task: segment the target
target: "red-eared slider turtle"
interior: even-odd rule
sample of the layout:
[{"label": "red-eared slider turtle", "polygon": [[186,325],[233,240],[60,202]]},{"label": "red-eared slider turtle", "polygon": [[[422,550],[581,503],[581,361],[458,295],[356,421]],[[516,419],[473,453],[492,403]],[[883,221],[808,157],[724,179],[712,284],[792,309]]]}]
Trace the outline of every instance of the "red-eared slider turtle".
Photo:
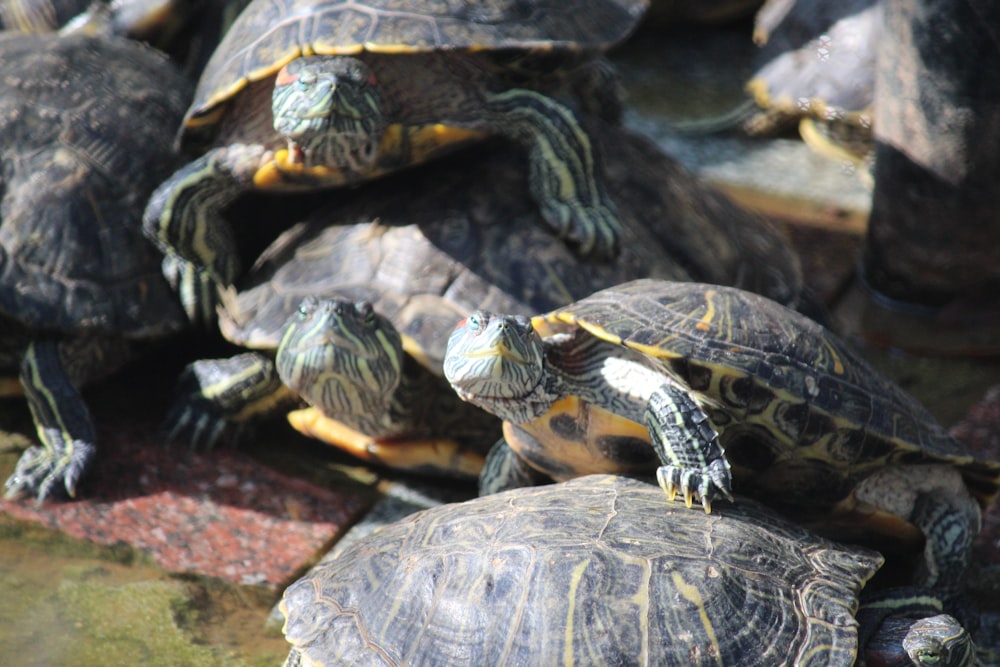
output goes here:
[{"label": "red-eared slider turtle", "polygon": [[[607,151],[608,189],[621,199],[622,251],[613,262],[587,262],[541,225],[517,148],[496,141],[471,154],[458,154],[415,171],[372,182],[322,207],[274,241],[233,295],[224,299],[218,323],[225,338],[252,351],[227,360],[201,360],[186,371],[177,403],[168,419],[172,439],[211,443],[257,415],[270,414],[297,403],[297,390],[319,409],[293,412],[290,418],[298,428],[361,455],[393,465],[405,465],[402,454],[427,463],[439,459],[414,441],[436,435],[438,453],[462,451],[471,438],[487,449],[500,435],[492,416],[487,429],[464,408],[440,377],[447,339],[456,322],[477,305],[524,314],[548,310],[627,279],[649,275],[685,280],[701,276],[749,286],[794,303],[801,285],[793,255],[778,233],[700,184],[647,141],[617,128],[595,124],[588,130]],[[374,363],[375,354],[389,341],[387,368],[338,392],[329,388]],[[344,361],[349,347],[326,344],[333,335],[371,348],[362,361]],[[277,365],[286,384],[281,383],[271,360],[291,317]],[[352,328],[350,335],[316,327],[318,320]],[[408,356],[400,385],[399,334]],[[353,304],[364,301],[375,310],[360,317]],[[321,414],[351,423],[351,431],[336,427]],[[348,303],[324,304],[321,299],[346,299]],[[332,383],[314,382],[314,372]],[[400,334],[388,332],[390,322]],[[381,329],[382,341],[372,338]]]},{"label": "red-eared slider turtle", "polygon": [[[915,581],[949,598],[960,589],[971,543],[980,526],[981,507],[993,500],[1000,484],[1000,463],[977,460],[913,398],[874,369],[833,333],[806,317],[758,295],[718,285],[640,280],[607,289],[535,319],[477,311],[461,322],[450,338],[443,371],[460,396],[505,419],[505,439],[492,451],[482,479],[485,491],[523,483],[532,470],[557,478],[651,464],[669,497],[679,489],[689,504],[698,495],[707,513],[715,497],[730,497],[734,488],[840,537],[910,542],[916,525],[927,543]],[[918,532],[909,549],[921,545]]]},{"label": "red-eared slider turtle", "polygon": [[31,494],[41,499],[62,488],[72,496],[81,474],[93,457],[95,435],[89,412],[77,389],[86,379],[113,371],[131,339],[152,339],[179,330],[186,320],[179,303],[160,272],[161,257],[141,233],[141,214],[147,197],[172,167],[171,137],[189,99],[190,86],[159,53],[126,39],[8,33],[0,36],[0,157],[2,168],[0,236],[0,325],[6,343],[2,359],[8,369],[17,368],[42,444],[26,451],[6,485],[8,495]]},{"label": "red-eared slider turtle", "polygon": [[[292,646],[286,666],[314,667],[337,664],[437,666],[466,665],[741,665],[846,667],[864,662],[862,640],[887,645],[880,635],[895,632],[877,616],[856,615],[864,587],[883,561],[877,552],[827,541],[748,500],[720,514],[704,515],[665,502],[657,486],[625,477],[595,475],[556,485],[511,491],[421,511],[350,544],[334,559],[320,565],[285,591],[280,607],[285,616],[284,635]],[[900,664],[966,666],[974,664],[974,643],[956,619],[930,609],[923,619],[911,619],[894,648]]]},{"label": "red-eared slider turtle", "polygon": [[761,111],[745,126],[753,133],[765,133],[795,122],[803,139],[820,153],[858,163],[864,162],[872,149],[872,110],[878,39],[881,33],[883,16],[882,0],[771,0],[758,13],[753,37],[761,47],[755,72],[747,86]]},{"label": "red-eared slider turtle", "polygon": [[145,213],[145,230],[164,250],[207,270],[201,285],[185,285],[183,299],[192,318],[213,320],[216,285],[230,286],[240,273],[231,229],[218,211],[246,190],[299,190],[356,183],[425,160],[455,146],[498,134],[526,147],[533,194],[546,221],[587,255],[612,256],[619,244],[616,209],[598,175],[598,159],[570,104],[575,92],[587,91],[588,106],[599,108],[612,95],[607,66],[600,57],[604,50],[628,36],[646,8],[646,0],[488,0],[484,2],[444,3],[427,0],[255,0],[235,21],[206,67],[185,120],[180,142],[186,147],[207,146],[209,150],[160,185]]}]

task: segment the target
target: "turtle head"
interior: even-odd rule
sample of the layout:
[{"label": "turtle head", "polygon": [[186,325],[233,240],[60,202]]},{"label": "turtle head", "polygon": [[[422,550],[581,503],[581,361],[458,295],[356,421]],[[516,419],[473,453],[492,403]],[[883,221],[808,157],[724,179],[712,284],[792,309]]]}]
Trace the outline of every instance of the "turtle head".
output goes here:
[{"label": "turtle head", "polygon": [[460,321],[449,338],[444,363],[444,374],[460,397],[506,420],[521,423],[535,418],[547,410],[553,398],[546,395],[544,388],[546,373],[543,342],[527,317],[512,315],[501,315],[479,310]]},{"label": "turtle head", "polygon": [[913,623],[903,640],[903,647],[913,664],[923,667],[951,667],[961,665],[975,664],[975,646],[969,633],[955,617],[945,614],[941,614],[921,619]]},{"label": "turtle head", "polygon": [[310,165],[339,166],[357,160],[372,161],[379,134],[384,124],[381,99],[374,74],[366,64],[355,58],[344,56],[304,56],[293,60],[281,68],[276,77],[272,100],[274,130],[302,149]]},{"label": "turtle head", "polygon": [[404,358],[401,338],[395,327],[384,317],[375,312],[370,303],[336,299],[321,299],[307,297],[286,324],[276,355],[276,366],[281,380],[329,417],[354,425],[351,415],[367,417],[384,414],[400,382]]}]

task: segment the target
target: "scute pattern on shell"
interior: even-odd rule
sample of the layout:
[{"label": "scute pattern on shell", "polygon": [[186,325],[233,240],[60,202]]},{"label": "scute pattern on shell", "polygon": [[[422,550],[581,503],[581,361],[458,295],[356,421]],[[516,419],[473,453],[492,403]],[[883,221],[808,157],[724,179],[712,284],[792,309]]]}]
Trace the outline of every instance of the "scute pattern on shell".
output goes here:
[{"label": "scute pattern on shell", "polygon": [[181,328],[182,312],[160,271],[160,257],[141,233],[141,215],[147,196],[172,168],[172,139],[190,96],[190,84],[157,52],[126,39],[94,39],[82,36],[24,35],[11,33],[0,37],[0,147],[4,183],[0,253],[0,310],[30,327],[74,331],[110,332],[136,336],[159,335]]},{"label": "scute pattern on shell", "polygon": [[589,476],[558,485],[521,489],[423,511],[351,545],[337,559],[321,566],[288,589],[282,605],[287,617],[285,633],[304,664],[456,665],[461,664],[561,664],[569,658],[576,664],[734,664],[752,654],[763,664],[853,664],[858,638],[854,614],[860,589],[883,561],[875,552],[836,545],[779,519],[750,501],[709,516],[666,501],[658,486],[623,477]]},{"label": "scute pattern on shell", "polygon": [[553,0],[489,0],[481,2],[421,2],[418,8],[406,0],[256,0],[235,21],[206,67],[190,115],[201,115],[251,82],[266,77],[299,55],[316,53],[323,55],[354,54],[364,50],[371,52],[402,53],[441,50],[529,50],[602,52],[631,33],[648,6],[647,0],[583,0],[576,2]]},{"label": "scute pattern on shell", "polygon": [[916,400],[877,372],[856,352],[817,322],[759,295],[727,287],[697,283],[636,281],[601,291],[544,317],[551,322],[581,326],[591,333],[664,360],[664,368],[673,373],[699,374],[708,386],[695,388],[714,395],[725,395],[718,385],[748,378],[756,381],[754,388],[742,388],[744,394],[732,407],[752,405],[756,397],[763,408],[777,401],[808,405],[814,410],[838,419],[839,425],[866,430],[893,442],[899,452],[916,450],[957,463],[972,457]]}]

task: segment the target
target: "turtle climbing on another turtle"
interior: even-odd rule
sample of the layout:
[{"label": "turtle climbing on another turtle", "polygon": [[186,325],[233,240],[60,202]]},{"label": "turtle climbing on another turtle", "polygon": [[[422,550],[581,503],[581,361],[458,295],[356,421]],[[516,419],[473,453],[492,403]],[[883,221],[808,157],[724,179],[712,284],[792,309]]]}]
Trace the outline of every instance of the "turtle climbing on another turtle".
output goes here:
[{"label": "turtle climbing on another turtle", "polygon": [[0,38],[0,162],[2,166],[0,241],[0,326],[5,342],[1,361],[8,370],[17,369],[42,444],[26,450],[6,484],[8,496],[33,495],[41,500],[60,491],[73,495],[80,479],[95,456],[96,429],[78,389],[84,382],[113,372],[126,358],[136,342],[160,338],[183,329],[187,321],[178,299],[161,274],[161,256],[142,234],[141,215],[148,196],[175,165],[171,138],[190,98],[190,85],[160,53],[127,39],[7,33]]},{"label": "turtle climbing on another turtle", "polygon": [[444,366],[445,375],[461,397],[503,418],[505,439],[492,450],[480,481],[484,492],[533,483],[540,474],[559,479],[595,472],[653,472],[670,498],[679,490],[689,505],[698,496],[708,513],[715,498],[731,498],[734,491],[750,495],[835,537],[890,546],[904,553],[924,549],[911,579],[951,602],[959,593],[982,510],[1000,490],[1000,462],[977,460],[908,394],[878,372],[833,333],[808,318],[763,297],[737,289],[710,284],[639,280],[600,291],[575,303],[534,318],[477,311],[461,322],[450,338]]},{"label": "turtle climbing on another turtle", "polygon": [[[311,667],[335,664],[394,665],[572,664],[593,665],[651,664],[669,666],[742,665],[847,667],[864,662],[868,645],[878,645],[879,657],[929,667],[968,667],[976,661],[972,638],[954,617],[940,613],[933,603],[914,610],[909,593],[885,613],[857,613],[867,585],[884,561],[877,552],[830,542],[748,500],[725,510],[725,515],[696,513],[666,502],[657,486],[625,477],[594,475],[555,485],[515,490],[423,510],[361,538],[290,586],[283,594],[284,634],[291,646],[286,666]],[[894,599],[885,590],[882,603]]]},{"label": "turtle climbing on another turtle", "polygon": [[427,160],[456,147],[491,136],[507,137],[526,148],[532,193],[547,223],[585,254],[609,258],[619,250],[617,210],[603,183],[599,160],[574,108],[617,109],[617,88],[602,53],[631,34],[646,8],[646,0],[506,1],[449,4],[421,0],[255,0],[236,19],[205,68],[179,138],[185,149],[207,151],[165,181],[152,197],[145,214],[145,231],[164,251],[198,267],[199,284],[175,277],[190,318],[208,323],[215,319],[216,289],[232,285],[241,272],[232,229],[219,211],[248,190],[297,191],[354,184]]},{"label": "turtle climbing on another turtle", "polygon": [[[457,320],[477,305],[521,314],[548,310],[624,280],[646,275],[682,280],[697,276],[751,287],[796,304],[802,285],[794,254],[778,232],[698,182],[647,140],[610,125],[593,123],[587,129],[607,155],[608,188],[621,198],[622,249],[615,261],[591,263],[572,251],[541,223],[518,148],[497,140],[472,153],[459,153],[415,171],[374,181],[322,205],[271,243],[239,285],[221,300],[219,327],[226,340],[249,350],[228,359],[197,360],[185,371],[165,427],[171,439],[207,446],[225,439],[239,439],[246,426],[259,417],[285,413],[297,429],[374,462],[398,468],[445,471],[458,467],[463,475],[477,475],[485,453],[500,435],[497,419],[459,401],[441,377],[447,339]],[[328,345],[332,336],[371,347],[359,361],[347,345]],[[386,371],[365,373],[379,349],[387,352]],[[337,333],[317,324],[321,321],[350,330]],[[316,375],[332,382],[322,389],[312,381]],[[304,395],[314,407],[298,410]]]}]

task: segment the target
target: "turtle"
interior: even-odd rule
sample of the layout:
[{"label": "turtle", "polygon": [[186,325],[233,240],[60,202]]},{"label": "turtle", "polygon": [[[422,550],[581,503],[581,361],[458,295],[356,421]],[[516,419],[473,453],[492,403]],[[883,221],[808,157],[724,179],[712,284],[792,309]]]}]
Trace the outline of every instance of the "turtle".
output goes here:
[{"label": "turtle", "polygon": [[[691,513],[678,503],[666,504],[657,485],[625,476],[591,475],[554,485],[523,488],[422,510],[359,539],[285,589],[279,607],[285,617],[283,632],[291,647],[286,667],[350,664],[381,665],[558,664],[754,665],[847,666],[863,663],[866,636],[886,656],[919,665],[975,665],[974,642],[959,621],[930,605],[918,608],[901,603],[893,620],[904,621],[903,637],[885,615],[858,614],[859,600],[884,561],[877,551],[830,542],[748,499],[720,514]],[[895,597],[883,591],[879,606]]]},{"label": "turtle", "polygon": [[2,361],[5,370],[18,370],[41,444],[25,451],[5,486],[8,496],[33,495],[41,500],[62,490],[72,496],[95,451],[95,429],[79,388],[86,380],[111,373],[135,348],[185,329],[187,321],[182,306],[161,272],[162,257],[142,234],[141,213],[149,194],[173,167],[172,135],[192,95],[192,85],[157,51],[125,38],[6,32],[0,40],[0,161],[2,165],[0,241],[0,325],[4,342]]},{"label": "turtle", "polygon": [[868,174],[873,150],[872,121],[878,39],[882,36],[883,0],[851,0],[846,2],[822,0],[770,0],[756,15],[753,40],[761,47],[747,89],[759,109],[743,125],[752,134],[767,134],[791,124],[797,124],[801,138],[820,154],[866,167],[861,173]]},{"label": "turtle", "polygon": [[646,0],[491,0],[473,3],[443,3],[426,0],[254,0],[235,20],[206,66],[178,138],[183,149],[201,154],[164,181],[151,198],[144,216],[144,229],[163,251],[195,266],[196,285],[175,276],[192,320],[213,322],[217,288],[231,286],[241,271],[231,228],[219,212],[246,191],[300,191],[354,184],[425,160],[488,136],[505,136],[526,148],[533,192],[545,220],[586,254],[610,257],[617,251],[617,210],[600,179],[600,162],[579,122],[577,107],[614,117],[620,110],[615,77],[602,52],[628,37],[646,9]]},{"label": "turtle", "polygon": [[[456,468],[475,478],[486,451],[500,435],[497,421],[471,415],[440,377],[447,339],[456,322],[477,305],[527,314],[548,310],[627,279],[649,275],[681,280],[708,276],[757,289],[795,304],[802,289],[794,254],[778,231],[700,183],[647,139],[609,124],[593,122],[587,128],[607,157],[608,188],[621,200],[622,250],[615,262],[591,262],[580,257],[540,223],[518,148],[500,140],[426,165],[421,169],[372,182],[311,212],[306,219],[292,225],[265,250],[237,290],[228,291],[219,311],[219,329],[226,340],[249,350],[228,359],[200,359],[185,370],[164,428],[170,440],[205,445],[242,438],[241,429],[255,418],[297,407],[304,396],[314,407],[289,413],[294,427],[365,458],[394,467],[442,471]],[[315,323],[332,320],[341,327],[358,327],[343,338],[374,343],[363,364],[367,368],[380,345],[390,340],[388,367],[398,372],[400,336],[407,355],[404,386],[389,369],[376,375],[390,387],[370,386],[363,379],[342,394],[312,380],[347,351],[344,346],[316,345],[330,336]],[[329,418],[346,421],[350,410],[329,405],[321,396],[352,396],[368,416],[385,424],[334,425]],[[347,370],[363,367],[341,359]]]},{"label": "turtle", "polygon": [[715,498],[731,499],[734,490],[757,498],[832,537],[866,542],[904,558],[923,549],[912,571],[912,583],[933,590],[950,604],[957,598],[983,508],[995,499],[1000,483],[1000,462],[976,459],[910,395],[876,370],[833,332],[809,318],[761,296],[736,288],[704,283],[640,279],[601,290],[581,300],[533,318],[477,310],[459,323],[449,339],[443,373],[461,397],[505,419],[504,438],[491,451],[480,480],[483,493],[538,481],[538,476],[560,479],[595,472],[653,472],[669,498],[679,491],[689,505],[697,496],[708,513]]}]

